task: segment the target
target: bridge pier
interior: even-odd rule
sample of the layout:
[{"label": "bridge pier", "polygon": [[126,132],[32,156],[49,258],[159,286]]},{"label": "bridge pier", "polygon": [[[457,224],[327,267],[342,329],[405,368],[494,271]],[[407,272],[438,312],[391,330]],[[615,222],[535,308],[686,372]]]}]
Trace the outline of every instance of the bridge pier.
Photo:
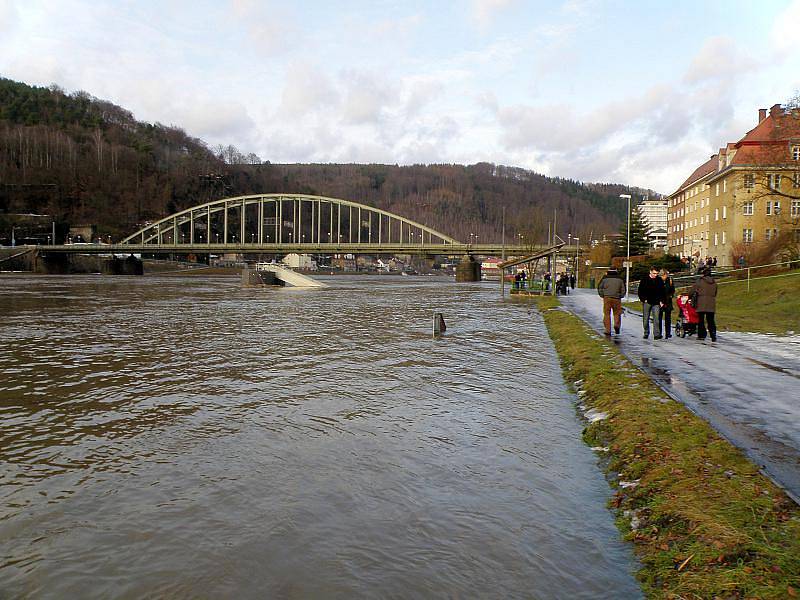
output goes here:
[{"label": "bridge pier", "polygon": [[38,251],[33,263],[33,271],[40,274],[65,274],[98,273],[109,275],[128,275],[139,276],[143,275],[143,261],[131,255],[125,258],[119,258],[115,256],[95,256],[91,255],[50,253]]},{"label": "bridge pier", "polygon": [[481,280],[481,270],[480,263],[476,262],[472,256],[468,256],[466,259],[461,261],[456,267],[456,282],[476,282]]}]

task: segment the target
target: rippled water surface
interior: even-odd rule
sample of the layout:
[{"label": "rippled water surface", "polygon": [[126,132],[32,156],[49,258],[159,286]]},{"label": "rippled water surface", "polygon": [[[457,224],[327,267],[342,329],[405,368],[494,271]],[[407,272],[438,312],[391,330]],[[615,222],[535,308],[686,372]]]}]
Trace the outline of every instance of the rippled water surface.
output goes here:
[{"label": "rippled water surface", "polygon": [[[325,290],[241,289],[237,279],[1,276],[0,289],[0,597],[89,598],[185,597],[586,598],[638,597],[630,549],[621,543],[605,504],[610,493],[590,451],[580,440],[581,428],[540,317],[521,304],[500,301],[496,286],[411,278],[331,278]],[[430,338],[433,311],[443,311],[449,328],[442,340]]]}]

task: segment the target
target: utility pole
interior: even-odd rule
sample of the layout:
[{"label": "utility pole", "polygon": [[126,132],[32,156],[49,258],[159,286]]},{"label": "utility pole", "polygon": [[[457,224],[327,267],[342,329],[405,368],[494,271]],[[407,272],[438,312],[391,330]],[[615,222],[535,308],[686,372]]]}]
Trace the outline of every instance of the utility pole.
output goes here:
[{"label": "utility pole", "polygon": [[[503,206],[502,213],[502,255],[501,257],[504,262],[506,257],[505,248],[505,206]],[[501,277],[502,279],[502,272]]]}]

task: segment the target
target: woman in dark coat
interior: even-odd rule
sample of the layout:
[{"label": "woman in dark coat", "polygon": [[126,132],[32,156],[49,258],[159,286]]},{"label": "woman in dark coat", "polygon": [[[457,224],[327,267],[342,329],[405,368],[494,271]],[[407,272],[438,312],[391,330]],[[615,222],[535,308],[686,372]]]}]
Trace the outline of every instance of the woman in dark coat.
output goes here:
[{"label": "woman in dark coat", "polygon": [[664,328],[663,327],[664,337],[668,339],[672,337],[671,330],[671,314],[673,307],[673,298],[675,294],[675,288],[673,280],[666,269],[661,269],[659,275],[664,282],[665,290],[665,302],[663,303],[659,319],[663,318]]},{"label": "woman in dark coat", "polygon": [[717,288],[717,284],[712,275],[711,269],[707,267],[702,270],[701,276],[695,283],[692,289],[692,294],[696,294],[696,303],[695,307],[698,313],[699,319],[697,339],[702,341],[706,336],[706,323],[712,342],[716,342],[716,328],[715,319]]}]

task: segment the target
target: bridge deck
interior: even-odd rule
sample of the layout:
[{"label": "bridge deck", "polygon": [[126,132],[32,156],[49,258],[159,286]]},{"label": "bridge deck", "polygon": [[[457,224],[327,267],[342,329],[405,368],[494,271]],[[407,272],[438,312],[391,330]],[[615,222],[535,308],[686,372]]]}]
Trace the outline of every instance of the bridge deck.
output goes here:
[{"label": "bridge deck", "polygon": [[212,244],[132,244],[74,244],[39,246],[33,247],[42,253],[94,254],[225,254],[229,253],[242,254],[286,254],[290,253],[309,254],[408,254],[432,256],[437,255],[486,255],[490,256],[511,255],[525,255],[539,251],[545,247],[493,244],[427,244],[413,243],[376,244],[362,243],[268,244],[246,243]]}]

